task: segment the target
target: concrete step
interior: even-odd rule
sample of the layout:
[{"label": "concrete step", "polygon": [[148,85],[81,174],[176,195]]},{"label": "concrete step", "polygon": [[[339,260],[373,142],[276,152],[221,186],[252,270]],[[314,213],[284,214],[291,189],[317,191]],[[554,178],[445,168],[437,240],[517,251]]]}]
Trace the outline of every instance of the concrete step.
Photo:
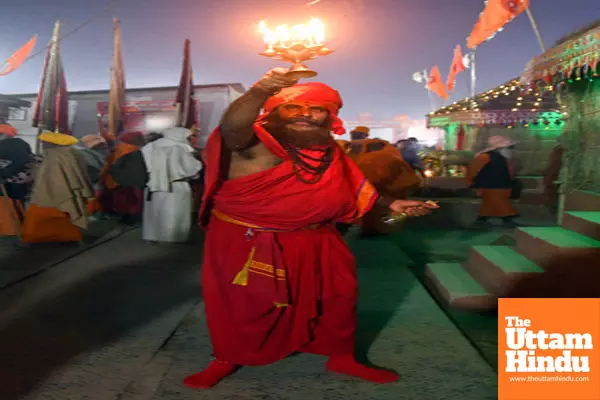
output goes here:
[{"label": "concrete step", "polygon": [[557,251],[561,249],[594,248],[600,248],[600,241],[591,238],[576,232],[560,227],[526,227],[522,228],[518,228],[515,233],[517,251],[538,265],[543,266],[544,261],[550,257]]},{"label": "concrete step", "polygon": [[535,189],[524,189],[521,193],[519,200],[519,204],[542,205],[545,201],[545,196],[543,190]]},{"label": "concrete step", "polygon": [[482,311],[495,309],[497,306],[497,297],[489,292],[484,288],[474,279],[469,274],[460,263],[431,263],[427,265],[425,280],[426,284],[434,294],[443,302],[453,308],[468,310],[475,310]]},{"label": "concrete step", "polygon": [[589,237],[596,240],[600,240],[600,211],[566,211],[563,216],[562,226],[565,228]]},{"label": "concrete step", "polygon": [[541,176],[517,176],[517,179],[521,180],[524,189],[542,190],[543,188],[543,177]]},{"label": "concrete step", "polygon": [[600,211],[600,193],[589,191],[576,190],[568,194],[565,204],[565,211]]},{"label": "concrete step", "polygon": [[512,280],[528,275],[535,274],[543,272],[543,269],[522,255],[515,251],[513,247],[505,246],[481,245],[471,247],[469,260],[464,266],[467,272],[484,288],[489,292],[498,296],[502,296],[505,292],[505,289]]}]

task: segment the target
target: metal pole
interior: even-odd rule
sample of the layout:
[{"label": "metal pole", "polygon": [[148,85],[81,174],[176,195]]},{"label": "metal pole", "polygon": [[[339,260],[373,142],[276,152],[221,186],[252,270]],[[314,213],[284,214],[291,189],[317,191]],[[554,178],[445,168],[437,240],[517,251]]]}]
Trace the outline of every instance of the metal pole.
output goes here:
[{"label": "metal pole", "polygon": [[471,59],[471,99],[474,99],[476,94],[476,54],[474,50],[471,54],[472,54]]},{"label": "metal pole", "polygon": [[425,88],[428,94],[431,110],[433,113],[435,110],[435,108],[434,99],[430,90],[427,87]]},{"label": "metal pole", "polygon": [[545,53],[545,45],[541,36],[539,29],[535,20],[532,14],[529,5],[526,9],[526,12],[529,18],[530,22],[538,40],[542,53]]}]

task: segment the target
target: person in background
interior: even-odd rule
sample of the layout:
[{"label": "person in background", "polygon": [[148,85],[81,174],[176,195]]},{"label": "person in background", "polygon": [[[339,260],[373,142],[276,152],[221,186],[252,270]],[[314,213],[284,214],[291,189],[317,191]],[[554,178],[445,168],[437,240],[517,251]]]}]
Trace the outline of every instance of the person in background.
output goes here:
[{"label": "person in background", "polygon": [[44,158],[36,172],[30,203],[24,218],[22,237],[23,243],[45,243],[82,242],[82,236],[81,229],[87,229],[88,225],[87,216],[87,202],[95,197],[93,187],[88,175],[88,167],[84,158],[81,153],[71,147],[79,141],[72,136],[64,134],[51,132],[44,132],[38,138],[43,144]]},{"label": "person in background", "polygon": [[0,236],[14,236],[18,235],[25,211],[25,204],[30,194],[34,178],[35,167],[41,162],[41,158],[33,154],[30,145],[22,139],[14,137],[10,137],[0,141],[0,184],[2,187],[0,193]]},{"label": "person in background", "polygon": [[1,120],[0,121],[0,140],[8,138],[15,137],[18,133],[17,129],[15,128],[11,125]]},{"label": "person in background", "polygon": [[[395,146],[384,140],[376,138],[369,138],[369,127],[358,127],[350,134],[354,139],[347,143],[346,153],[349,157],[358,167],[365,176],[373,185],[381,196],[392,199],[405,199],[416,191],[420,184],[420,180]],[[389,233],[399,228],[400,224],[389,225],[383,222],[383,218],[389,216],[389,207],[376,205],[360,221],[362,236],[368,236]],[[341,233],[349,226],[340,225]]]},{"label": "person in background", "polygon": [[549,155],[545,172],[544,173],[543,181],[545,201],[546,206],[552,209],[556,209],[558,198],[558,185],[555,183],[559,178],[562,167],[562,160],[564,152],[564,146],[563,146],[560,138],[558,138],[555,146]]},{"label": "person in background", "polygon": [[142,228],[142,238],[147,241],[169,243],[183,243],[188,240],[192,224],[193,202],[192,191],[188,180],[197,178],[202,168],[202,164],[194,155],[194,150],[188,140],[192,132],[184,128],[171,128],[164,131],[164,137],[144,146],[141,151],[149,178],[146,186]]},{"label": "person in background", "polygon": [[112,177],[110,171],[113,165],[124,156],[139,150],[146,144],[146,139],[144,134],[138,131],[124,133],[118,137],[116,144],[107,160],[100,179],[103,187],[99,195],[99,200],[104,212],[110,215],[117,216],[127,225],[134,225],[138,223],[141,217],[144,201],[143,189],[128,187],[121,187]]},{"label": "person in background", "polygon": [[350,135],[351,141],[358,140],[367,139],[369,136],[370,132],[370,128],[369,128],[365,126],[356,126],[350,133]]},{"label": "person in background", "polygon": [[510,161],[511,150],[516,144],[503,136],[491,136],[488,141],[488,147],[477,154],[468,167],[467,180],[470,187],[476,189],[478,195],[483,197],[476,224],[480,226],[488,226],[490,218],[498,218],[502,219],[506,227],[518,226],[514,219],[519,216],[511,201],[511,195],[515,177]]},{"label": "person in background", "polygon": [[420,156],[418,155],[419,149],[418,139],[412,137],[402,142],[402,146],[401,150],[402,158],[409,164],[412,169],[422,175],[424,170]]},{"label": "person in background", "polygon": [[[200,208],[204,186],[204,174],[200,173],[198,178],[189,181],[192,190],[193,202],[193,218],[197,220],[198,211]],[[192,135],[189,137],[189,141],[190,145],[194,148],[194,157],[199,160],[202,164],[202,171],[206,170],[205,169],[204,161],[202,155],[203,150],[200,143],[201,135],[199,131],[194,131]]]},{"label": "person in background", "polygon": [[[74,148],[79,151],[86,161],[88,168],[88,175],[94,187],[95,194],[101,193],[102,186],[100,181],[101,173],[105,165],[110,152],[107,141],[100,135],[96,134],[91,134],[83,137],[80,142],[74,145]],[[91,215],[102,212],[102,208],[99,199],[95,198],[88,201],[87,206],[88,214]]]},{"label": "person in background", "polygon": [[151,143],[155,141],[164,137],[162,133],[154,132],[150,132],[146,137],[146,143]]}]

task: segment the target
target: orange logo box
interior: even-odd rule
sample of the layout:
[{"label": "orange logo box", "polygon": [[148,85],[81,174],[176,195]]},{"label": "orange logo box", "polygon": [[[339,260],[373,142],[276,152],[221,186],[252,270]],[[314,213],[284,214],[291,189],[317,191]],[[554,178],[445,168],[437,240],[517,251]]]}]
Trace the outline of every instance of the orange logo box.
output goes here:
[{"label": "orange logo box", "polygon": [[499,348],[498,357],[499,400],[600,400],[600,299],[499,299],[498,342]]}]

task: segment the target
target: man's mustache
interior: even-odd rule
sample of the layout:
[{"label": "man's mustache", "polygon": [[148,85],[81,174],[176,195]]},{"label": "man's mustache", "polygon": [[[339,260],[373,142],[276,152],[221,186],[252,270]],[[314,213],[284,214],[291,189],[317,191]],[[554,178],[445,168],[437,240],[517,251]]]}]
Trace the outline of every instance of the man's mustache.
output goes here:
[{"label": "man's mustache", "polygon": [[315,126],[319,126],[321,125],[317,122],[313,120],[304,118],[295,118],[287,121],[288,124],[300,123],[304,123],[309,124]]}]

